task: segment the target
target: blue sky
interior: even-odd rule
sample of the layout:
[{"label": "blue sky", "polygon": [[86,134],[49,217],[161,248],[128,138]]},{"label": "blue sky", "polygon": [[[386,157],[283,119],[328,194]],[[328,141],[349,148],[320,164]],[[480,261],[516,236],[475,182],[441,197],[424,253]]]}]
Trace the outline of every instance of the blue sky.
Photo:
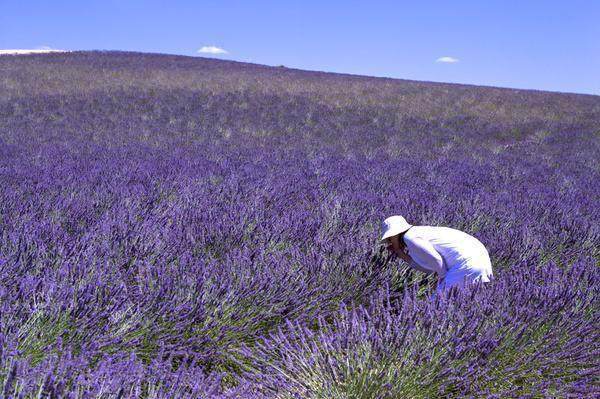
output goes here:
[{"label": "blue sky", "polygon": [[[138,0],[67,1],[3,0],[0,4],[0,49],[33,49],[45,46],[56,49],[75,50],[122,50],[202,56],[304,69],[430,81],[450,82],[580,93],[600,94],[600,0],[447,1],[290,1],[176,1]],[[225,50],[226,54],[198,53],[199,49],[210,46]],[[450,57],[457,62],[441,62],[441,57]]]}]

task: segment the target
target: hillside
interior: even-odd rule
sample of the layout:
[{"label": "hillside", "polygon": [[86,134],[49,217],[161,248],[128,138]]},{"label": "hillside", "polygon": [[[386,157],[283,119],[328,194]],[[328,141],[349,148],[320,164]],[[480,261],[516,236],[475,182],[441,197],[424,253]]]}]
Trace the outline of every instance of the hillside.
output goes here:
[{"label": "hillside", "polygon": [[[0,56],[0,384],[3,396],[151,398],[176,397],[210,398],[589,397],[600,395],[598,380],[600,256],[600,96],[495,88],[337,74],[174,55],[97,51]],[[430,298],[437,278],[414,271],[385,252],[379,243],[381,220],[393,214],[403,215],[411,224],[455,227],[476,237],[488,248],[494,271],[493,282]]]},{"label": "hillside", "polygon": [[[231,130],[231,134],[290,135],[309,134],[334,143],[345,130],[367,134],[375,146],[386,145],[390,134],[417,135],[426,131],[447,141],[455,135],[480,140],[524,139],[536,134],[573,129],[589,131],[597,130],[600,117],[600,96],[595,96],[411,81],[307,71],[193,57],[120,52],[73,52],[15,57],[9,56],[0,57],[3,123],[11,125],[14,117],[31,130],[36,129],[35,115],[23,115],[19,110],[34,109],[51,118],[51,127],[63,130],[61,137],[66,140],[64,129],[76,124],[85,130],[87,121],[75,112],[92,112],[93,106],[101,106],[110,114],[102,123],[107,128],[127,129],[123,125],[132,125],[166,133],[173,138],[193,135],[199,131],[218,135],[218,128]],[[97,136],[105,131],[94,124]],[[148,120],[141,115],[153,115]]]}]

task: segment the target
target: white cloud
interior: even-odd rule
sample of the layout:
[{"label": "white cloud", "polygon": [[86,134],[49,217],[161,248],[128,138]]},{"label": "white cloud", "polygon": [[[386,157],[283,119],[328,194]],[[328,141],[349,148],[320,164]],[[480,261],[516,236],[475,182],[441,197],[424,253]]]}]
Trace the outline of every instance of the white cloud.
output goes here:
[{"label": "white cloud", "polygon": [[455,63],[459,62],[459,59],[447,56],[444,56],[439,58],[435,61],[438,63]]},{"label": "white cloud", "polygon": [[197,51],[199,53],[218,54],[227,54],[229,53],[225,50],[221,48],[214,46],[204,46]]},{"label": "white cloud", "polygon": [[47,46],[42,46],[35,49],[0,49],[0,55],[7,55],[30,54],[45,53],[56,52],[67,52],[67,50],[53,49]]}]

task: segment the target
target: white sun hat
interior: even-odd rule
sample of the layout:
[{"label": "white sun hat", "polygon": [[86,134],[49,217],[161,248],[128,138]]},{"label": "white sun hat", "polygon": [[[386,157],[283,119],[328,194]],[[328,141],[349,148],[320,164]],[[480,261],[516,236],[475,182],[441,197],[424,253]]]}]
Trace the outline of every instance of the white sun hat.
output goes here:
[{"label": "white sun hat", "polygon": [[400,234],[412,227],[403,217],[398,215],[394,215],[389,217],[384,220],[382,225],[383,235],[380,241],[383,241],[390,237]]}]

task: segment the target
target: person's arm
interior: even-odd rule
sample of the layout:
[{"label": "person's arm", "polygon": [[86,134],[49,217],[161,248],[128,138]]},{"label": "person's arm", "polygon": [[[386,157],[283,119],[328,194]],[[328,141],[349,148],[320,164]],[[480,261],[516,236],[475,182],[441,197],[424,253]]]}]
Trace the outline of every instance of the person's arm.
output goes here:
[{"label": "person's arm", "polygon": [[405,247],[406,252],[402,251],[400,254],[401,259],[402,259],[409,264],[408,265],[412,268],[425,273],[428,274],[435,273],[433,272],[435,271],[424,268],[414,261],[408,253],[408,249],[406,248]]},{"label": "person's arm", "polygon": [[446,274],[446,269],[441,256],[428,241],[419,237],[416,237],[411,239],[407,239],[407,245],[410,257],[419,265],[422,267],[438,274],[438,276],[443,278]]}]

